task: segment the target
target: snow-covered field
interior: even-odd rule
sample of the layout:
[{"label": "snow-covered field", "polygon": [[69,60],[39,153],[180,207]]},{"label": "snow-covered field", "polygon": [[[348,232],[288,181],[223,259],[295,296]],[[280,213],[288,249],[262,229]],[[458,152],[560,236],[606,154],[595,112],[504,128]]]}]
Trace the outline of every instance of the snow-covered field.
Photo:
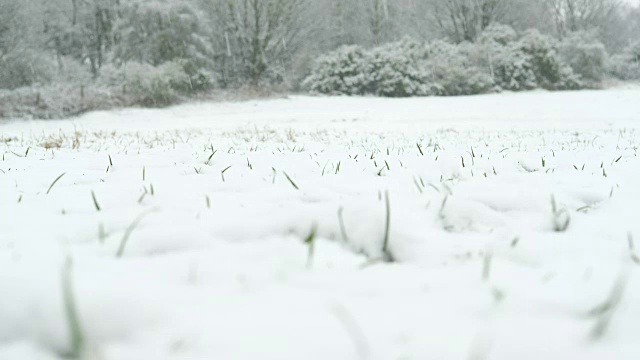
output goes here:
[{"label": "snow-covered field", "polygon": [[541,92],[453,98],[391,99],[297,97],[238,103],[188,105],[162,110],[128,110],[90,114],[68,121],[7,121],[0,126],[0,360],[34,360],[70,357],[107,360],[314,359],[506,359],[640,359],[640,159],[640,89],[556,93]]}]

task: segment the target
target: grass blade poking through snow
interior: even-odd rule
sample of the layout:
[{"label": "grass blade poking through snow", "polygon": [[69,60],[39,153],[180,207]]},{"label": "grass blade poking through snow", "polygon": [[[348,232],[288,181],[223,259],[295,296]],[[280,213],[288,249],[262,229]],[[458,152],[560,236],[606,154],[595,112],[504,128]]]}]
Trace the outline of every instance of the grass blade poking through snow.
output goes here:
[{"label": "grass blade poking through snow", "polygon": [[596,323],[591,332],[591,339],[594,341],[601,339],[608,329],[612,320],[613,316],[621,301],[627,286],[628,276],[626,273],[621,273],[618,277],[608,297],[603,304],[599,305],[588,313],[588,316],[596,318]]},{"label": "grass blade poking through snow", "polygon": [[283,175],[284,174],[286,178],[296,190],[299,190],[299,188],[296,184],[287,173],[283,171]]},{"label": "grass blade poking through snow", "polygon": [[99,205],[98,201],[94,192],[95,191],[91,191],[92,199],[95,207],[98,212],[101,211],[101,207]]},{"label": "grass blade poking through snow", "polygon": [[229,170],[232,166],[229,166],[227,167],[223,170],[221,172],[222,181],[225,182],[225,178],[224,176],[225,172]]},{"label": "grass blade poking through snow", "polygon": [[493,257],[493,255],[491,251],[487,250],[484,255],[483,260],[482,276],[482,280],[486,282],[487,281],[489,280],[491,271],[491,265]]},{"label": "grass blade poking through snow", "polygon": [[338,217],[340,229],[344,243],[348,243],[349,241],[346,231],[346,228],[344,222],[343,216],[344,208],[340,207],[338,210]]},{"label": "grass blade poking through snow", "polygon": [[143,213],[136,218],[125,231],[125,232],[121,241],[117,252],[116,255],[118,258],[123,256],[127,243],[131,234],[140,223],[143,219],[145,217],[151,212],[149,211]]},{"label": "grass blade poking through snow", "polygon": [[49,194],[52,189],[54,186],[66,173],[63,173],[60,175],[52,182],[47,191],[46,194]]},{"label": "grass blade poking through snow", "polygon": [[65,355],[72,359],[80,359],[83,353],[85,341],[80,322],[74,295],[72,283],[72,270],[73,264],[71,258],[67,258],[62,271],[62,286],[63,300],[66,320],[71,342],[69,352]]},{"label": "grass blade poking through snow", "polygon": [[312,226],[311,231],[307,237],[305,238],[304,243],[307,244],[308,248],[307,267],[310,269],[313,263],[313,259],[315,250],[315,244],[317,229],[317,225],[315,222]]},{"label": "grass blade poking through snow", "polygon": [[551,202],[552,212],[554,231],[559,232],[563,232],[567,230],[569,226],[571,221],[571,217],[569,211],[566,209],[558,209],[556,201],[554,196],[552,194],[551,198]]},{"label": "grass blade poking through snow", "polygon": [[340,305],[336,304],[331,307],[331,311],[341,323],[347,333],[350,337],[356,349],[358,355],[358,359],[363,360],[368,360],[371,356],[371,350],[364,332],[355,320],[347,310],[347,309]]},{"label": "grass blade poking through snow", "polygon": [[640,258],[635,252],[635,248],[632,234],[629,231],[628,236],[628,243],[631,259],[635,264],[640,265]]},{"label": "grass blade poking through snow", "polygon": [[385,207],[386,211],[385,224],[385,229],[383,241],[383,247],[382,251],[383,253],[383,260],[386,262],[393,262],[394,258],[392,254],[389,250],[390,226],[390,209],[389,192],[385,190]]},{"label": "grass blade poking through snow", "polygon": [[100,223],[99,225],[98,234],[99,242],[102,246],[105,242],[107,234],[103,223]]}]

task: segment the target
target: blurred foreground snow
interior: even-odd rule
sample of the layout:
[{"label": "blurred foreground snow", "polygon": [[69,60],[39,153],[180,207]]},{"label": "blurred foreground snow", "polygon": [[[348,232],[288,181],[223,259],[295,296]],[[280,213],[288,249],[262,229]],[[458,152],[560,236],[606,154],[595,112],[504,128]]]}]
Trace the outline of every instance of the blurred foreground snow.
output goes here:
[{"label": "blurred foreground snow", "polygon": [[[90,359],[639,359],[640,282],[638,278],[640,179],[640,89],[604,91],[508,94],[453,98],[397,99],[291,97],[287,99],[233,103],[188,105],[162,110],[128,110],[88,114],[72,121],[4,122],[0,129],[0,360],[57,359],[71,352],[69,296],[74,300],[82,337],[82,357]],[[396,263],[380,263],[386,222],[385,191],[390,199],[389,251]],[[72,294],[64,293],[63,270],[66,259],[73,261],[69,276]],[[312,258],[304,241],[316,228]]]}]

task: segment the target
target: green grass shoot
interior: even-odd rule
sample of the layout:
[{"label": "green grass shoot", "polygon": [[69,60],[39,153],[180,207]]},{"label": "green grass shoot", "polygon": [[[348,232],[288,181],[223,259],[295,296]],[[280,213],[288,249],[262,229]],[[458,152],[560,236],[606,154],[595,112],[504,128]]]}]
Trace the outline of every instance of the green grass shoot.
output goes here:
[{"label": "green grass shoot", "polygon": [[349,240],[349,239],[347,235],[346,228],[344,221],[343,212],[344,214],[344,209],[345,208],[341,207],[338,210],[338,217],[339,225],[343,241],[348,244]]},{"label": "green grass shoot", "polygon": [[68,358],[75,359],[81,359],[84,351],[85,343],[85,338],[81,326],[77,306],[73,289],[72,276],[73,264],[71,258],[67,258],[62,270],[62,291],[65,315],[67,325],[70,337],[70,346],[67,354],[65,354]]},{"label": "green grass shoot", "polygon": [[132,232],[138,227],[141,222],[150,212],[144,212],[137,217],[127,228],[124,233],[117,251],[116,256],[118,258],[123,257],[127,244]]},{"label": "green grass shoot", "polygon": [[313,259],[315,251],[315,243],[317,231],[317,227],[318,227],[316,223],[315,222],[312,226],[312,227],[310,232],[305,239],[304,242],[308,247],[307,262],[307,267],[309,268],[311,267],[313,263]]},{"label": "green grass shoot", "polygon": [[49,194],[52,189],[54,186],[66,173],[63,173],[60,175],[52,182],[47,191],[46,194]]},{"label": "green grass shoot", "polygon": [[299,190],[299,188],[296,184],[287,173],[283,171],[283,175],[284,174],[286,178],[296,190]]},{"label": "green grass shoot", "polygon": [[385,208],[386,212],[385,221],[385,225],[383,243],[383,249],[382,249],[384,260],[387,262],[393,262],[394,258],[392,254],[389,249],[390,233],[390,221],[391,211],[390,207],[389,192],[385,190]]},{"label": "green grass shoot", "polygon": [[93,202],[95,207],[98,212],[101,211],[101,208],[99,204],[94,191],[92,189],[91,193]]}]

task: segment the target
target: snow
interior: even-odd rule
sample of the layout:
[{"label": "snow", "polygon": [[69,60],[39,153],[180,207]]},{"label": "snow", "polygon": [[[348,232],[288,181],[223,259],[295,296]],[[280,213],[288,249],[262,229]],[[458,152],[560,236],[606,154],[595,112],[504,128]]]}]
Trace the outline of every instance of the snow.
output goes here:
[{"label": "snow", "polygon": [[[638,276],[640,237],[637,208],[640,201],[640,165],[636,154],[640,141],[640,88],[553,93],[539,92],[448,98],[391,99],[293,96],[288,98],[245,102],[192,104],[161,110],[138,109],[91,113],[73,120],[7,121],[0,124],[0,314],[0,359],[24,360],[59,359],[71,351],[69,298],[79,318],[85,359],[563,359],[640,359],[640,280]],[[395,262],[383,262],[387,191],[390,205],[389,251]],[[316,229],[311,258],[305,238]]]}]

